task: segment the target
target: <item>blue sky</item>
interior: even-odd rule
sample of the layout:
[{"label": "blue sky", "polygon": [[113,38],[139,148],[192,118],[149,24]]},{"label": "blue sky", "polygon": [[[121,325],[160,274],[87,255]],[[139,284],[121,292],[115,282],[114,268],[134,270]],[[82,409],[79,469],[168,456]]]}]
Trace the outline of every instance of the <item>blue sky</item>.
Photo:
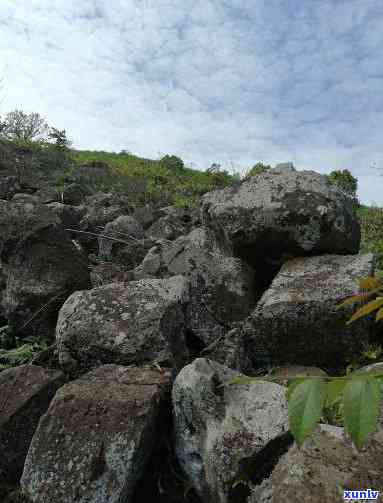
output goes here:
[{"label": "blue sky", "polygon": [[382,137],[383,123],[383,2],[378,0],[30,0],[0,0],[0,75],[5,76],[1,114],[16,108],[42,113],[51,125],[66,129],[76,148],[118,151],[124,149],[148,158],[156,158],[167,153],[178,155],[188,164],[204,169],[217,162],[230,170],[243,172],[259,160],[271,164],[292,161],[298,169],[312,169],[325,173],[335,169],[350,169],[359,180],[359,194],[362,202],[383,204],[383,179],[372,166],[383,167]]}]

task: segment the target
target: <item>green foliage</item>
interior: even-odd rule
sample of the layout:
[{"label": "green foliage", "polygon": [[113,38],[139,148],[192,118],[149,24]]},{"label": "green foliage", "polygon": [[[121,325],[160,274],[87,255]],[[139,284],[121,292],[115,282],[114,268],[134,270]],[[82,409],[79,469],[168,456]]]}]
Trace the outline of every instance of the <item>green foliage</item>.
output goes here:
[{"label": "green foliage", "polygon": [[168,169],[176,173],[184,170],[184,164],[181,158],[178,157],[174,155],[164,155],[160,160],[160,165],[166,169]]},{"label": "green foliage", "polygon": [[346,195],[352,198],[356,203],[357,199],[357,194],[358,182],[357,178],[353,176],[349,170],[345,169],[346,170],[336,170],[332,171],[329,175],[327,175],[329,182],[334,185],[339,189]]},{"label": "green foliage", "polygon": [[58,149],[62,151],[66,151],[70,145],[70,141],[68,139],[66,135],[66,131],[64,130],[59,130],[55,128],[51,128],[51,129],[48,135],[49,139],[53,140],[54,142],[54,146]]},{"label": "green foliage", "polygon": [[34,356],[41,351],[48,348],[48,342],[42,338],[36,337],[30,337],[28,338],[20,339],[16,338],[11,348],[0,348],[0,371],[9,368],[24,364],[29,363]]},{"label": "green foliage", "polygon": [[246,174],[245,178],[254,177],[252,176],[257,176],[262,173],[271,169],[271,166],[270,165],[266,165],[261,162],[257,162]]},{"label": "green foliage", "polygon": [[9,112],[1,122],[1,134],[4,138],[20,144],[28,144],[35,140],[44,138],[48,135],[49,127],[44,118],[37,113],[30,113],[28,114],[20,110],[14,110],[16,111]]},{"label": "green foliage", "polygon": [[361,242],[360,251],[364,253],[367,252],[373,252],[376,256],[376,265],[377,269],[383,270],[383,208],[375,207],[369,207],[361,206],[357,211],[358,218],[361,226]]}]

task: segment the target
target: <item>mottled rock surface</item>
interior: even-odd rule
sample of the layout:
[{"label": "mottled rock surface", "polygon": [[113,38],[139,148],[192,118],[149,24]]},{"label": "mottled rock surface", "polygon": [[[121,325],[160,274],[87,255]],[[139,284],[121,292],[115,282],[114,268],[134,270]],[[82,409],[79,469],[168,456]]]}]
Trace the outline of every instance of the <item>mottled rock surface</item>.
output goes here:
[{"label": "mottled rock surface", "polygon": [[342,369],[348,360],[355,357],[369,340],[372,326],[371,319],[366,318],[349,325],[345,325],[354,310],[353,305],[337,310],[336,306],[342,300],[358,292],[358,279],[373,274],[373,254],[362,255],[326,255],[296,258],[285,263],[269,288],[264,294],[246,324],[248,332],[248,349],[254,366],[294,364],[320,367],[324,369]]},{"label": "mottled rock surface", "polygon": [[224,250],[220,249],[211,231],[205,228],[196,228],[186,236],[182,236],[170,243],[164,240],[150,250],[140,266],[134,269],[133,273],[135,278],[154,277],[168,277],[178,274],[182,274],[190,280],[191,288],[191,300],[187,307],[188,313],[188,328],[205,344],[210,344],[228,330],[230,323],[244,319],[251,311],[255,303],[255,295],[257,288],[253,272],[249,266],[238,258],[227,256]]},{"label": "mottled rock surface", "polygon": [[283,501],[289,502],[320,503],[335,503],[344,501],[343,496],[343,490],[361,490],[370,489],[383,491],[383,431],[374,434],[366,446],[359,452],[352,446],[349,440],[344,437],[343,428],[321,425],[314,435],[306,440],[301,448],[295,445],[281,457],[271,476],[252,489],[252,494],[247,503],[279,503]]},{"label": "mottled rock surface", "polygon": [[0,479],[5,479],[16,483],[21,475],[26,457],[32,437],[37,427],[40,418],[46,411],[56,391],[64,382],[64,376],[61,371],[49,370],[33,365],[24,365],[4,370],[0,374]]},{"label": "mottled rock surface", "polygon": [[360,229],[350,201],[332,186],[324,176],[312,171],[296,171],[293,167],[269,170],[247,180],[238,186],[209,193],[203,196],[202,215],[203,224],[211,227],[216,233],[218,237],[232,245],[236,256],[243,258],[256,266],[258,261],[264,262],[268,260],[278,262],[287,254],[294,256],[328,253],[358,253],[360,238]]},{"label": "mottled rock surface", "polygon": [[64,230],[57,216],[45,206],[29,202],[23,203],[0,201],[0,258],[6,283],[6,287],[2,302],[5,315],[11,328],[20,334],[53,335],[57,312],[64,301],[74,290],[89,288],[89,273],[84,255],[80,253]]},{"label": "mottled rock surface", "polygon": [[192,485],[204,503],[225,503],[230,501],[229,496],[233,485],[240,475],[247,458],[251,458],[260,453],[271,440],[289,443],[285,438],[288,427],[287,405],[284,388],[277,384],[263,381],[244,385],[232,385],[228,382],[239,373],[210,360],[200,358],[182,369],[175,381],[172,395],[174,411],[176,452],[181,465]]},{"label": "mottled rock surface", "polygon": [[22,488],[27,492],[32,502],[45,503],[118,503],[128,501],[145,468],[157,438],[160,415],[168,389],[170,380],[168,372],[154,369],[105,365],[60,388],[46,413],[41,420],[32,442],[26,461],[21,483]]},{"label": "mottled rock surface", "polygon": [[185,340],[185,304],[189,299],[189,283],[183,276],[174,276],[168,279],[151,279],[121,283],[115,283],[90,290],[76,292],[69,297],[60,311],[56,332],[60,361],[63,366],[69,370],[80,368],[90,369],[105,363],[134,364],[153,363],[173,367],[181,366],[187,355]]}]

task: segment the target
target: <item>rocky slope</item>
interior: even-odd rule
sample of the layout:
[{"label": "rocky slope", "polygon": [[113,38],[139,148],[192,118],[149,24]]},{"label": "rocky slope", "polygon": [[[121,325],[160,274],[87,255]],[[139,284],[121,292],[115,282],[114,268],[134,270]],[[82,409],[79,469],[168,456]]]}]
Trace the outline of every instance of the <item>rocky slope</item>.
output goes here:
[{"label": "rocky slope", "polygon": [[[302,450],[297,448],[289,432],[285,387],[288,375],[342,374],[348,362],[373,340],[372,322],[368,319],[351,328],[345,326],[350,310],[335,311],[336,302],[358,291],[358,278],[374,273],[374,257],[370,254],[359,255],[360,228],[349,201],[320,175],[284,167],[270,170],[237,186],[207,193],[200,209],[132,205],[128,196],[103,193],[88,195],[71,188],[63,201],[52,201],[47,190],[26,195],[17,179],[3,179],[0,206],[0,315],[10,332],[21,338],[42,333],[52,345],[30,365],[0,371],[0,450],[7,453],[0,462],[0,484],[20,484],[28,501],[42,503],[133,503],[144,501],[222,503],[276,503],[282,501],[341,502],[341,489],[357,483],[383,491],[383,429],[370,438],[368,449],[356,453],[341,427],[322,425]],[[280,384],[265,381],[238,386],[228,382],[240,372],[259,374],[273,370],[281,375]]]}]

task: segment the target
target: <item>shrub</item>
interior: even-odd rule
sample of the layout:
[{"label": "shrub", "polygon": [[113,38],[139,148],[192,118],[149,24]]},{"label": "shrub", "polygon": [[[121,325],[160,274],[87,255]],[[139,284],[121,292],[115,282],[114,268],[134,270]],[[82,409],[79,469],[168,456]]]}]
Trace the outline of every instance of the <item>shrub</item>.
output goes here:
[{"label": "shrub", "polygon": [[161,166],[174,172],[182,172],[184,169],[184,164],[181,158],[178,157],[174,155],[166,155],[160,159],[160,164]]}]

